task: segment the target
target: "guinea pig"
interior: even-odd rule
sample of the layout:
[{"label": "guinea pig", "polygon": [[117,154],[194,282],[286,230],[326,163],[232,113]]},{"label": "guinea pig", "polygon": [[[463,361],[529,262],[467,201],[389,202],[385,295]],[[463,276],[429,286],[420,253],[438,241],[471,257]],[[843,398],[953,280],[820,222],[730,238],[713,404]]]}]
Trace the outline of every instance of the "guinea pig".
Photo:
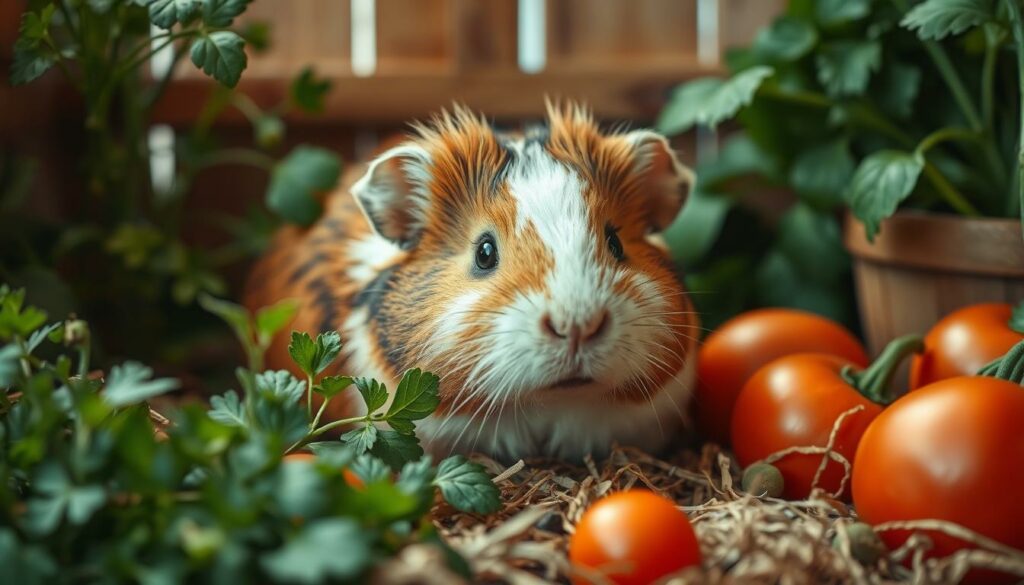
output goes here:
[{"label": "guinea pig", "polygon": [[[365,165],[349,169],[337,191],[327,197],[323,217],[308,229],[284,228],[255,268],[247,285],[246,304],[254,309],[284,298],[299,298],[303,305],[293,327],[311,333],[339,330],[344,344],[340,372],[376,378],[393,389],[405,370],[416,367],[439,375],[441,404],[436,413],[418,424],[417,432],[428,452],[440,456],[477,450],[505,460],[535,456],[575,459],[606,453],[615,442],[654,451],[681,429],[694,379],[699,320],[658,236],[678,215],[694,179],[662,135],[643,129],[602,132],[587,109],[575,104],[548,104],[546,124],[519,134],[497,132],[481,117],[459,106],[415,127],[414,134]],[[287,335],[275,339],[267,357],[270,367],[288,368]],[[357,415],[358,399],[328,413],[336,417]]]}]

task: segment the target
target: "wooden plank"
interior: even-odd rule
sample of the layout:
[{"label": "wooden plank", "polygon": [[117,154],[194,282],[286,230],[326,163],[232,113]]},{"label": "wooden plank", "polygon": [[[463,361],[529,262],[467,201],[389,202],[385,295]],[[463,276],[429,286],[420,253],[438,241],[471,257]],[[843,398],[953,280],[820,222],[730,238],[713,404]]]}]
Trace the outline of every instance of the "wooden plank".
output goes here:
[{"label": "wooden plank", "polygon": [[[311,119],[297,114],[289,118],[293,121],[314,120],[318,123],[341,122],[362,124],[395,123],[428,116],[457,101],[497,118],[515,119],[542,115],[544,96],[578,99],[588,103],[600,118],[649,121],[656,116],[670,88],[690,77],[716,73],[693,63],[678,62],[671,67],[621,69],[615,70],[600,68],[560,73],[523,74],[483,71],[458,75],[377,75],[372,77],[335,79],[334,90],[327,96],[325,113]],[[175,82],[156,108],[153,121],[183,125],[193,122],[211,87],[205,80],[189,79]],[[259,79],[251,76],[242,78],[239,87],[261,105],[270,106],[282,99],[289,86],[286,79]],[[222,122],[244,121],[236,112],[227,112]]]},{"label": "wooden plank", "polygon": [[492,69],[513,70],[517,69],[517,22],[518,0],[455,0],[455,40],[457,67],[461,71],[488,68]]},{"label": "wooden plank", "polygon": [[380,74],[409,73],[417,71],[450,71],[455,69],[455,13],[453,0],[376,0],[377,70]]},{"label": "wooden plank", "polygon": [[663,62],[694,59],[697,51],[696,0],[548,0],[548,68],[552,70],[569,70],[575,67],[614,63]]},{"label": "wooden plank", "polygon": [[754,38],[760,28],[768,24],[778,15],[785,11],[787,0],[718,0],[719,12],[718,16],[719,28],[719,47],[723,50],[733,47],[748,45]]}]

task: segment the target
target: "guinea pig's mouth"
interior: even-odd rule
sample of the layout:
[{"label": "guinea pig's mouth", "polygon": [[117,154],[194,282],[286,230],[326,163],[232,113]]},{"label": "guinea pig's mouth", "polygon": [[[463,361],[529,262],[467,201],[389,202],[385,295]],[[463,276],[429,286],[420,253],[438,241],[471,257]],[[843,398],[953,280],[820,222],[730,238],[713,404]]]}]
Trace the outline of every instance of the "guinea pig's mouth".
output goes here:
[{"label": "guinea pig's mouth", "polygon": [[548,388],[553,390],[564,389],[572,389],[593,384],[594,380],[588,377],[583,377],[575,376],[573,377],[567,378],[550,385]]}]

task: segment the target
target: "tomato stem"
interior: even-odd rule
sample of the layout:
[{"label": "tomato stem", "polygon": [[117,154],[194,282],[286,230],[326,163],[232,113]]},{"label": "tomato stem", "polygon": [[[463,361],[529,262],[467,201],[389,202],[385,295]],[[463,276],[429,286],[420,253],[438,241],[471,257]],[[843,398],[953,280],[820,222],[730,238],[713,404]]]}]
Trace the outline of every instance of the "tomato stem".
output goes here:
[{"label": "tomato stem", "polygon": [[857,370],[850,366],[843,368],[841,374],[845,381],[860,392],[864,396],[876,403],[884,405],[889,404],[893,399],[888,390],[889,385],[895,372],[906,357],[913,353],[920,353],[924,348],[923,339],[918,335],[913,334],[896,338],[887,345],[873,363],[863,370]]},{"label": "tomato stem", "polygon": [[978,371],[978,375],[994,377],[1012,382],[1019,385],[1024,385],[1024,340],[1011,347],[1007,353],[991,362],[983,367]]}]

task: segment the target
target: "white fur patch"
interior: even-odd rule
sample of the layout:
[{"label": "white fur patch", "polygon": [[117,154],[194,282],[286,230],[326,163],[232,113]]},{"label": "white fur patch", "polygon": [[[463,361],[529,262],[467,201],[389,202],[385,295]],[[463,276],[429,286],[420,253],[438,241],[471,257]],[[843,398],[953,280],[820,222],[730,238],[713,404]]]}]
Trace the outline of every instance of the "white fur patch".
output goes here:
[{"label": "white fur patch", "polygon": [[393,264],[403,252],[399,247],[389,240],[374,233],[372,233],[361,239],[352,241],[347,247],[348,266],[346,274],[354,282],[364,286],[370,282],[385,268]]}]

